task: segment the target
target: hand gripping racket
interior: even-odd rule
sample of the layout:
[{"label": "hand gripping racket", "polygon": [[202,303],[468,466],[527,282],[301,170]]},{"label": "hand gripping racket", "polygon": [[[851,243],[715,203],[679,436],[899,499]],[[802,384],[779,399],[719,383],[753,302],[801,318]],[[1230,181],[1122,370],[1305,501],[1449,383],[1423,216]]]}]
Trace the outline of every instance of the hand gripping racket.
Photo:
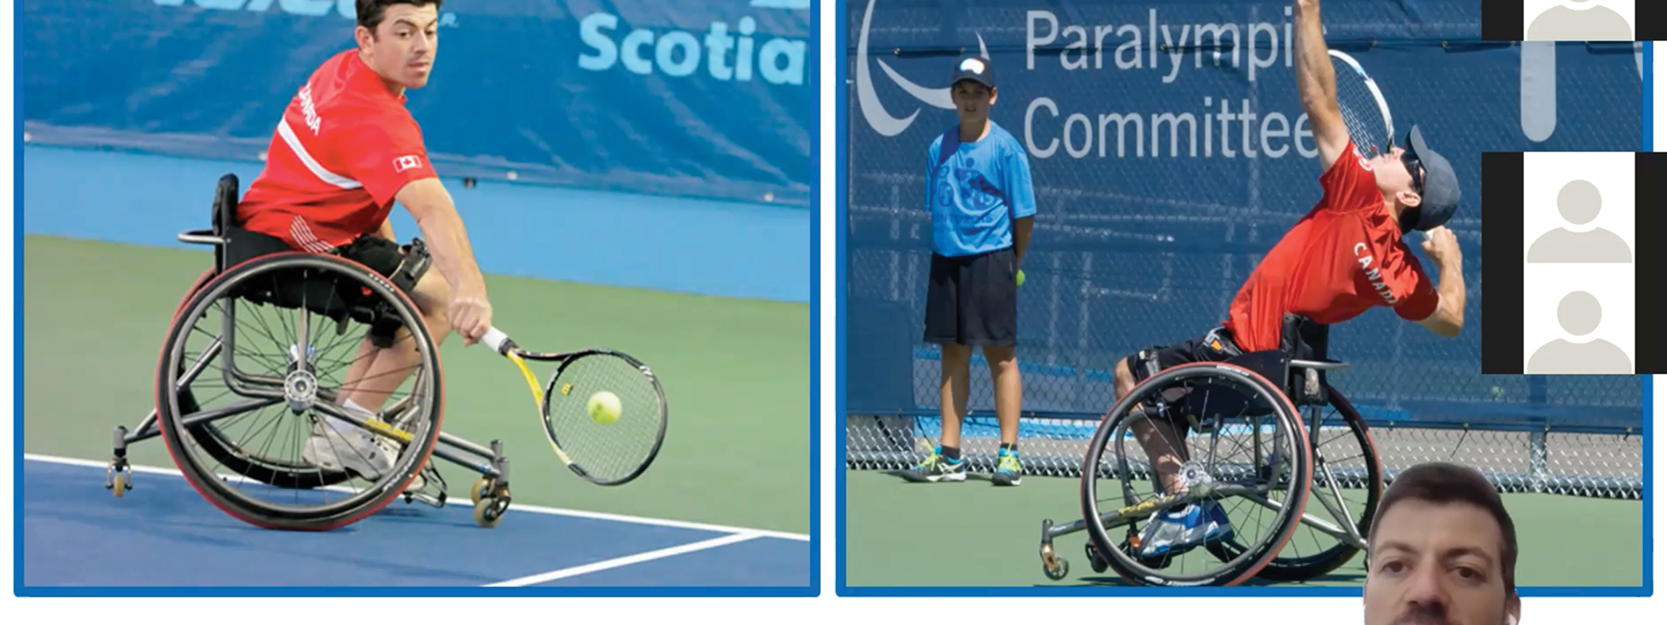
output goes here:
[{"label": "hand gripping racket", "polygon": [[1371,157],[1388,152],[1394,146],[1394,127],[1390,110],[1377,84],[1352,56],[1336,50],[1329,51],[1333,65],[1338,103],[1350,137],[1365,156]]},{"label": "hand gripping racket", "polygon": [[[522,349],[503,332],[491,327],[480,341],[519,367],[533,394],[548,442],[559,459],[578,476],[600,485],[620,485],[638,478],[656,458],[665,435],[667,418],[666,402],[659,380],[645,364],[626,354],[613,350],[594,348],[562,353],[540,353]],[[556,371],[542,389],[526,361],[556,362]]]}]

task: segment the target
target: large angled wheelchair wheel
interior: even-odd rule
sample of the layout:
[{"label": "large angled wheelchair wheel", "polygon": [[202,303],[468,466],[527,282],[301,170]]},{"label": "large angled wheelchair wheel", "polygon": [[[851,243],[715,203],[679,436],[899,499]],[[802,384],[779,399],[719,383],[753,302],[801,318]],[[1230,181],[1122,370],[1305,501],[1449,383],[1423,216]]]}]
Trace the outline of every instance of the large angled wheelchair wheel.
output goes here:
[{"label": "large angled wheelchair wheel", "polygon": [[[1327,387],[1328,406],[1305,406],[1309,439],[1314,457],[1314,476],[1308,505],[1302,520],[1286,547],[1256,575],[1267,580],[1290,582],[1310,580],[1332,572],[1356,556],[1363,549],[1353,540],[1369,536],[1369,526],[1385,487],[1379,457],[1366,423],[1350,402],[1334,388]],[[1212,553],[1223,560],[1232,557],[1244,546],[1230,542],[1211,546]],[[1357,534],[1348,533],[1346,527],[1353,525]]]},{"label": "large angled wheelchair wheel", "polygon": [[[403,493],[428,458],[439,436],[443,395],[438,352],[414,303],[385,279],[356,263],[335,257],[283,252],[250,260],[209,279],[192,293],[176,315],[160,357],[156,386],[158,429],[170,454],[188,481],[208,500],[235,518],[266,528],[322,530],[344,526],[373,513]],[[338,458],[359,451],[394,456],[393,467],[370,480],[348,471],[318,467],[302,452],[317,434],[314,449],[334,450]],[[366,416],[341,406],[348,390],[375,383],[392,392],[382,421],[365,422]],[[346,380],[355,363],[367,363],[373,352],[364,347],[372,334],[386,347],[377,358],[397,358],[401,367],[382,379]],[[363,438],[377,444],[353,447],[351,441]]]},{"label": "large angled wheelchair wheel", "polygon": [[[346,472],[304,466],[300,467],[264,456],[257,451],[243,447],[230,440],[210,422],[193,424],[187,428],[197,446],[231,472],[282,488],[308,489],[339,484],[352,477]],[[191,414],[200,411],[192,387],[197,376],[219,356],[218,350],[203,351],[193,363],[183,364],[175,373],[178,385],[175,398],[182,414]],[[216,276],[212,269],[203,273],[181,299],[169,327],[170,332],[195,294]]]},{"label": "large angled wheelchair wheel", "polygon": [[[1290,400],[1266,378],[1245,367],[1224,363],[1194,363],[1166,369],[1133,388],[1104,418],[1092,440],[1082,468],[1081,499],[1091,563],[1097,571],[1109,567],[1130,582],[1156,586],[1232,586],[1248,580],[1271,561],[1291,537],[1307,498],[1312,464],[1302,425]],[[1150,555],[1141,552],[1143,532],[1159,514],[1191,504],[1225,513],[1233,539],[1252,546],[1226,559],[1211,558],[1207,549],[1191,548]],[[1179,456],[1178,493],[1163,485],[1140,438],[1167,427],[1182,438],[1152,435],[1153,448]]]}]

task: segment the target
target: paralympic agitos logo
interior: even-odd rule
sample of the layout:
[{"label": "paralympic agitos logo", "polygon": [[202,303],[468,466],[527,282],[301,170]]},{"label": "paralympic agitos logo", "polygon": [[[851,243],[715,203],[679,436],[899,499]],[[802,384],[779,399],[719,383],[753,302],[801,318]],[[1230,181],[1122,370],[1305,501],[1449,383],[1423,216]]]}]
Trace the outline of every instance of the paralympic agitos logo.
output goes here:
[{"label": "paralympic agitos logo", "polygon": [[[868,37],[875,0],[868,0],[859,33],[856,66],[856,88],[861,111],[868,124],[879,134],[889,137],[901,134],[911,125],[920,111],[919,106],[903,118],[893,117],[881,102],[875,90],[869,68],[868,51]],[[948,87],[934,88],[924,87],[909,80],[898,73],[882,60],[876,59],[876,63],[896,85],[920,102],[940,109],[951,110],[955,108]],[[980,34],[978,38],[981,55],[989,59],[989,53]]]}]

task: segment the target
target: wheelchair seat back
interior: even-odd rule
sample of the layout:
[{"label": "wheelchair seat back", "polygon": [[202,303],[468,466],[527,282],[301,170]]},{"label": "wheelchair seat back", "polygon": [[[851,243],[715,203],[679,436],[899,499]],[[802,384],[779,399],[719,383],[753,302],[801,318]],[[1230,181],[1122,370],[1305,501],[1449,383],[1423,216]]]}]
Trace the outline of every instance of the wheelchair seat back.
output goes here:
[{"label": "wheelchair seat back", "polygon": [[[239,180],[235,174],[227,173],[220,178],[217,184],[213,200],[213,212],[211,216],[212,232],[216,237],[225,237],[230,229],[237,225],[237,211],[239,200]],[[215,272],[222,272],[234,264],[227,261],[226,250],[229,244],[214,246]]]},{"label": "wheelchair seat back", "polygon": [[[1324,360],[1328,359],[1329,326],[1300,315],[1285,314],[1281,334],[1281,351],[1293,360]],[[1297,406],[1324,406],[1329,404],[1325,375],[1327,371],[1292,368],[1283,377],[1286,393]],[[1309,374],[1317,377],[1317,384],[1310,388],[1305,379]]]}]

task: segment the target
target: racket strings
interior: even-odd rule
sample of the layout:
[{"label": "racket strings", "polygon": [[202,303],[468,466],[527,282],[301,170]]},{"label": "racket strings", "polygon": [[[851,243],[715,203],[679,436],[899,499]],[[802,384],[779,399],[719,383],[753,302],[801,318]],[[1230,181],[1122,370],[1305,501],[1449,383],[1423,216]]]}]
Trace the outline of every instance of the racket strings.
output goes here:
[{"label": "racket strings", "polygon": [[[628,360],[607,354],[593,354],[578,358],[562,369],[548,395],[550,435],[585,472],[603,481],[624,479],[636,471],[654,452],[663,420],[661,398],[652,379]],[[603,392],[611,393],[618,397],[620,409],[618,418],[611,422],[599,422],[590,416],[587,404],[593,396]]]},{"label": "racket strings", "polygon": [[1350,138],[1365,156],[1371,157],[1386,152],[1391,138],[1391,131],[1377,95],[1371,89],[1362,75],[1352,67],[1341,61],[1333,60],[1338,104]]}]

